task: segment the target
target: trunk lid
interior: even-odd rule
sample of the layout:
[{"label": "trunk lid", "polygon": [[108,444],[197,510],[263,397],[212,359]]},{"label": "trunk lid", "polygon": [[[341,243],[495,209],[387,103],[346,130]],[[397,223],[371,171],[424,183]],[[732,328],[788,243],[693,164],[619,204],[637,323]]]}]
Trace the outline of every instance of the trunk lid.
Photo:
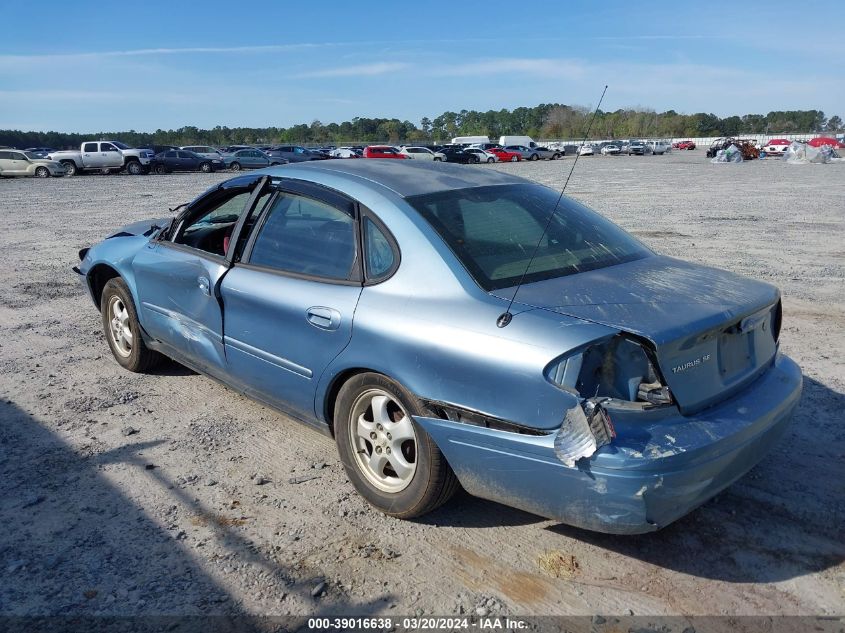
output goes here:
[{"label": "trunk lid", "polygon": [[[725,271],[661,256],[654,256],[623,264],[525,285],[519,291],[517,302],[609,326],[649,340],[653,344],[660,370],[682,413],[689,415],[731,396],[757,377],[772,363],[777,350],[776,339],[780,316],[778,312],[779,292],[774,286]],[[509,300],[514,288],[495,291],[496,296]]]}]

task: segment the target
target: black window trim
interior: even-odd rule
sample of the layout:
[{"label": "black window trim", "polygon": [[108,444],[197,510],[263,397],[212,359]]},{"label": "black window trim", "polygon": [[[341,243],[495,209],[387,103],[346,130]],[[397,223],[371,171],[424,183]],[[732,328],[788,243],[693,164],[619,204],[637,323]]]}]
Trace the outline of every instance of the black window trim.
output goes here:
[{"label": "black window trim", "polygon": [[[250,263],[250,260],[255,242],[274,204],[265,205],[255,223],[244,249],[240,261],[233,264],[249,270],[255,270],[287,277],[330,284],[360,286],[364,285],[363,268],[363,257],[360,215],[360,205],[353,199],[339,191],[308,181],[293,179],[280,179],[274,183],[276,192],[271,202],[275,202],[278,195],[286,193],[313,199],[333,207],[350,216],[353,221],[354,240],[356,247],[355,259],[351,268],[350,277],[343,279],[287,271],[268,266]],[[348,210],[343,209],[340,205],[348,205]]]},{"label": "black window trim", "polygon": [[[174,220],[175,226],[174,230],[159,231],[152,239],[164,246],[206,258],[217,263],[231,267],[233,263],[229,256],[234,254],[240,232],[246,219],[262,193],[267,187],[270,180],[270,176],[258,176],[252,182],[246,183],[241,187],[227,187],[225,183],[195,200],[179,215]],[[250,195],[233,229],[229,250],[224,256],[174,241],[181,234],[187,223],[208,210],[207,206],[201,203],[207,199],[222,192],[236,190],[232,197],[251,189]],[[245,189],[239,193],[237,189]]]}]

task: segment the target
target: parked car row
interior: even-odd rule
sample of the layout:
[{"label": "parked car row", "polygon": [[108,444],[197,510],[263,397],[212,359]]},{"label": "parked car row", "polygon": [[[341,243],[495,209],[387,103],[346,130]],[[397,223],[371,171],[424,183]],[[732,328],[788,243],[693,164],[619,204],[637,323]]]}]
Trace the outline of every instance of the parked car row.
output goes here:
[{"label": "parked car row", "polygon": [[579,148],[579,155],[584,156],[592,156],[598,154],[605,156],[629,155],[661,155],[671,151],[672,148],[668,142],[657,140],[631,140],[629,141],[610,142],[606,141],[590,143],[586,143]]}]

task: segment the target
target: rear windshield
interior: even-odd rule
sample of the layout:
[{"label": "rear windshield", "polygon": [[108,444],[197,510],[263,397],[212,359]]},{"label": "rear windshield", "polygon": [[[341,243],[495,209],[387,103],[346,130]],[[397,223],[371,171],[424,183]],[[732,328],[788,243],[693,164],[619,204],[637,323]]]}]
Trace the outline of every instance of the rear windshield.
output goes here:
[{"label": "rear windshield", "polygon": [[526,283],[602,268],[646,257],[653,253],[610,221],[571,199],[564,197],[540,242],[544,227],[558,199],[559,193],[541,185],[521,184],[462,189],[412,197],[406,199],[431,225],[443,239],[480,286],[489,291],[516,285],[526,268],[536,245],[540,241],[534,261],[525,276]]}]

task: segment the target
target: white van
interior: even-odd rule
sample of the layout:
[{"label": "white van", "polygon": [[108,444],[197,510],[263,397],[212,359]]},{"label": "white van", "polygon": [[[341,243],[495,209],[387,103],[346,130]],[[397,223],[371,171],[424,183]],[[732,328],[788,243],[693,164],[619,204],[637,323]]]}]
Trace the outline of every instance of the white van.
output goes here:
[{"label": "white van", "polygon": [[528,136],[500,136],[499,143],[502,147],[514,145],[521,145],[530,148],[540,147],[539,145]]},{"label": "white van", "polygon": [[474,144],[489,143],[490,141],[489,136],[464,136],[460,137],[456,137],[451,139],[451,144]]}]

